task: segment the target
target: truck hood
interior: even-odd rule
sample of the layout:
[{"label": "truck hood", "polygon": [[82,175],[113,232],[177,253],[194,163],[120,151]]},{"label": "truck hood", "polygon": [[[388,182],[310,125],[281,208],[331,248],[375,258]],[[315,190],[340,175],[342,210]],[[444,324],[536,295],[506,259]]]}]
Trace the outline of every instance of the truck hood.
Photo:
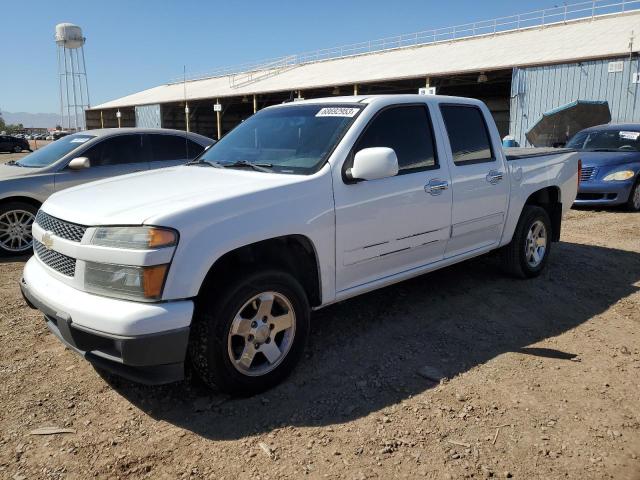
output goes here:
[{"label": "truck hood", "polygon": [[640,162],[640,152],[601,152],[579,151],[579,156],[582,160],[583,167],[598,167],[618,165],[627,163]]},{"label": "truck hood", "polygon": [[203,166],[180,166],[115,177],[74,187],[52,195],[41,208],[51,215],[75,223],[86,225],[137,225],[158,217],[170,217],[177,213],[232,199],[302,181],[304,176],[257,172],[250,170],[226,169]]}]

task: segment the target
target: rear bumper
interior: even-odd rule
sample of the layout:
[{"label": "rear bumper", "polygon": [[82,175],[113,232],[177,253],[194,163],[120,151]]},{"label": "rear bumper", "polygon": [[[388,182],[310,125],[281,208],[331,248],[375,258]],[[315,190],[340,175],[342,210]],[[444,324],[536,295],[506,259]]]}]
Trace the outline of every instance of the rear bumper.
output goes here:
[{"label": "rear bumper", "polygon": [[[69,302],[70,308],[66,308],[60,298],[51,297],[51,291],[38,289],[38,282],[30,283],[26,268],[25,276],[20,283],[22,294],[29,306],[42,312],[47,326],[52,333],[68,347],[96,366],[136,382],[152,385],[182,380],[184,376],[184,365],[187,349],[190,327],[185,326],[157,332],[138,334],[125,334],[101,331],[74,321],[75,312],[72,306],[82,302]],[[128,302],[132,309],[146,307],[134,302]],[[117,303],[123,301],[98,297],[104,301]],[[77,290],[77,295],[89,295]],[[115,313],[118,309],[114,308],[107,311]]]},{"label": "rear bumper", "polygon": [[630,192],[634,183],[633,179],[628,181],[611,181],[607,182],[599,181],[588,181],[580,183],[577,196],[574,205],[613,205],[617,205],[625,203],[628,200]]}]

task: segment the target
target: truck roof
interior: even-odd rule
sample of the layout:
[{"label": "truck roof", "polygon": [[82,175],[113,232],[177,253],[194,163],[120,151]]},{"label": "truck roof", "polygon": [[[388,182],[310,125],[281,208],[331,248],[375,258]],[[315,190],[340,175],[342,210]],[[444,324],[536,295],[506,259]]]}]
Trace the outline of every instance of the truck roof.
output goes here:
[{"label": "truck roof", "polygon": [[299,104],[321,104],[334,103],[338,104],[353,103],[371,104],[380,103],[388,103],[397,99],[403,103],[410,103],[411,101],[431,103],[432,102],[440,102],[446,100],[458,103],[473,104],[482,104],[481,101],[467,97],[461,97],[437,95],[403,94],[381,94],[379,95],[362,95],[342,96],[317,98],[301,100],[273,106],[267,108],[280,107],[284,105]]}]

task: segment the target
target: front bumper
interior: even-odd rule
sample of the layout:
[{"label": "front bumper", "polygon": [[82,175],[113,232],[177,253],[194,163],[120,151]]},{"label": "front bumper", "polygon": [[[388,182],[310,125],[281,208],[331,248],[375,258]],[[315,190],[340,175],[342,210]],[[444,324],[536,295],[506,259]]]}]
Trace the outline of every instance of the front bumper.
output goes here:
[{"label": "front bumper", "polygon": [[627,181],[586,181],[580,183],[577,196],[574,205],[598,205],[602,206],[609,205],[618,205],[627,202],[629,195],[634,184],[634,179]]},{"label": "front bumper", "polygon": [[[186,310],[192,312],[192,302],[187,301],[158,304],[144,304],[100,297],[75,290],[51,277],[44,279],[40,276],[47,273],[36,258],[31,258],[25,267],[24,276],[20,284],[23,295],[28,305],[43,312],[48,329],[66,345],[96,366],[128,379],[145,384],[162,384],[184,379],[184,366],[190,329],[181,317],[185,310],[181,302],[191,304],[191,308]],[[126,333],[137,318],[144,318],[144,325],[148,325],[155,313],[160,318],[158,323],[166,325],[167,316],[173,312],[179,315],[175,322],[179,327],[166,330],[133,334]],[[98,319],[105,314],[122,316],[111,321],[120,321],[120,332],[99,330],[86,324],[96,323],[87,320]],[[50,288],[42,289],[45,279]],[[75,318],[83,319],[81,324]],[[89,303],[92,297],[95,303]],[[123,320],[130,323],[122,324]]]}]

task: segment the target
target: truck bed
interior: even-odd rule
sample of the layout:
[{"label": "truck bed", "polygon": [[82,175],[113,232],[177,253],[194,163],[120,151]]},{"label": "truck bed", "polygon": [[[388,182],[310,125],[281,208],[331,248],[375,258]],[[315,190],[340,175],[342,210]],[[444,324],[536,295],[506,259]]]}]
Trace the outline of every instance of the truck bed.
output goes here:
[{"label": "truck bed", "polygon": [[522,147],[508,147],[503,149],[507,160],[513,160],[536,157],[545,155],[571,152],[574,150],[567,148],[539,147],[532,147],[528,148]]}]

